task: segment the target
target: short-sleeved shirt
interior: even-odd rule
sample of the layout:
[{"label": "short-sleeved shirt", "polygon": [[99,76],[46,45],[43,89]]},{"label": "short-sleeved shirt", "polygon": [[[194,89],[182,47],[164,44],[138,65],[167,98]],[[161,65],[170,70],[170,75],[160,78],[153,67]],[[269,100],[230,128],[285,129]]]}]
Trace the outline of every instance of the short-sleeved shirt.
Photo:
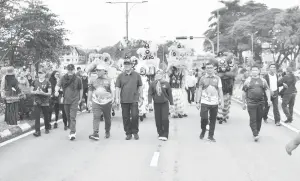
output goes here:
[{"label": "short-sleeved shirt", "polygon": [[198,83],[197,85],[198,87],[196,88],[200,88],[202,89],[201,102],[202,104],[213,105],[218,105],[219,103],[219,90],[222,90],[222,83],[220,77],[216,75],[212,75],[210,76],[207,74],[200,78]]},{"label": "short-sleeved shirt", "polygon": [[246,92],[246,100],[248,104],[264,104],[265,102],[265,92],[268,88],[269,90],[266,80],[260,77],[258,78],[252,78],[250,77],[246,79],[243,86],[243,91]]},{"label": "short-sleeved shirt", "polygon": [[89,82],[88,87],[89,91],[92,91],[92,101],[96,103],[97,104],[102,104],[100,105],[106,104],[112,101],[113,98],[112,93],[114,90],[114,83],[111,79],[99,77],[96,79],[94,79]]},{"label": "short-sleeved shirt", "polygon": [[[38,81],[40,80],[35,80],[33,83],[33,91],[38,91],[36,90],[42,91],[46,93],[48,93],[48,90],[51,89],[51,83],[46,79],[42,82]],[[49,96],[43,95],[35,95],[34,98],[34,105],[47,106],[51,105],[50,104],[50,94]]]},{"label": "short-sleeved shirt", "polygon": [[117,78],[115,86],[121,89],[120,98],[121,103],[135,103],[139,101],[139,87],[142,86],[142,82],[141,77],[137,72],[133,71],[129,74],[128,74],[125,72],[121,73]]},{"label": "short-sleeved shirt", "polygon": [[79,102],[80,98],[80,91],[81,91],[83,86],[82,85],[82,80],[77,76],[76,75],[74,80],[68,87],[64,88],[63,86],[66,82],[69,76],[69,78],[74,75],[68,75],[66,74],[59,80],[57,86],[60,87],[62,86],[63,90],[63,104],[76,104]]}]

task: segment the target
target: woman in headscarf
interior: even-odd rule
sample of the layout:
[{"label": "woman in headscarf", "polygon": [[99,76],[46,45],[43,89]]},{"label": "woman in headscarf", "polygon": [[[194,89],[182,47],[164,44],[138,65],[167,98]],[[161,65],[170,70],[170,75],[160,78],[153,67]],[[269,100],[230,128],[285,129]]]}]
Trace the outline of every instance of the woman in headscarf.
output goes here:
[{"label": "woman in headscarf", "polygon": [[67,119],[63,105],[63,101],[62,100],[63,96],[63,92],[61,91],[59,91],[59,95],[57,98],[54,94],[55,92],[55,88],[60,78],[60,72],[54,70],[50,76],[49,81],[51,84],[51,91],[50,108],[50,120],[52,120],[52,116],[53,110],[55,114],[55,118],[54,129],[58,127],[57,121],[58,121],[59,114],[59,110],[62,110],[63,121],[65,125],[64,129],[67,130]]},{"label": "woman in headscarf", "polygon": [[5,111],[5,122],[9,125],[17,125],[19,108],[19,104],[20,98],[22,94],[18,81],[15,76],[15,71],[13,67],[8,67],[6,70],[6,75],[2,77],[1,86],[1,96],[5,101],[6,106]]}]

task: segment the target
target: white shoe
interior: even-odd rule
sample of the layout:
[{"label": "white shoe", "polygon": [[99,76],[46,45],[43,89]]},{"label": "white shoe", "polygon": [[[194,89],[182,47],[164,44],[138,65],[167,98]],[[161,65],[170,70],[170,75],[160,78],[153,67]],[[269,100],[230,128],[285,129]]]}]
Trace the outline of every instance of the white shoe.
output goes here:
[{"label": "white shoe", "polygon": [[162,137],[161,140],[163,141],[167,141],[169,139],[165,137]]},{"label": "white shoe", "polygon": [[75,140],[76,138],[76,133],[72,134],[70,134],[69,137],[70,140]]},{"label": "white shoe", "polygon": [[160,137],[157,139],[162,140],[163,140],[163,137]]}]

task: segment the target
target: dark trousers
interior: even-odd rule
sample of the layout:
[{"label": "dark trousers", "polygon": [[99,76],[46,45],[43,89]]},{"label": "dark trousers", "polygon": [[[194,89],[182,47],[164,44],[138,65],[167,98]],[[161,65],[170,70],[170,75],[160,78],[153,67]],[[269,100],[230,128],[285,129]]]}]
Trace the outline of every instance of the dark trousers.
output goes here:
[{"label": "dark trousers", "polygon": [[64,104],[65,114],[66,112],[67,121],[69,124],[70,130],[70,134],[72,134],[76,133],[76,119],[78,108],[78,102],[76,101],[75,100],[73,104]]},{"label": "dark trousers", "polygon": [[122,114],[124,130],[126,134],[126,135],[137,134],[139,131],[139,116],[138,103],[122,103],[121,106],[122,110]]},{"label": "dark trousers", "polygon": [[43,106],[37,105],[34,107],[35,123],[35,129],[38,133],[40,130],[40,123],[41,111],[42,111],[44,118],[45,129],[48,130],[49,130],[51,126],[50,127],[49,112],[49,106]]},{"label": "dark trousers", "polygon": [[[280,122],[280,114],[278,106],[278,91],[275,91],[273,96],[271,96],[271,100],[273,105],[273,111],[275,122],[276,123]],[[263,119],[265,120],[268,119],[268,115],[270,107],[271,106],[269,106],[267,101],[268,101],[266,97],[265,101],[266,99],[265,103],[265,107],[263,115]]]},{"label": "dark trousers", "polygon": [[262,119],[264,111],[264,105],[262,104],[248,104],[247,107],[250,118],[250,127],[252,131],[253,135],[254,136],[258,136],[259,133],[261,128]]},{"label": "dark trousers", "polygon": [[164,137],[168,138],[169,132],[169,103],[167,102],[163,103],[154,103],[154,110],[156,126],[158,134],[160,137]]},{"label": "dark trousers", "polygon": [[58,121],[59,115],[59,111],[60,107],[58,103],[52,103],[50,106],[49,110],[49,114],[50,122],[52,121],[52,114],[54,111],[55,115],[55,121]]},{"label": "dark trousers", "polygon": [[99,129],[101,117],[103,115],[105,122],[105,130],[107,133],[110,132],[111,126],[111,114],[112,104],[111,102],[104,105],[97,104],[94,102],[92,103],[93,117],[93,129],[94,133],[98,133],[99,131]]},{"label": "dark trousers", "polygon": [[59,109],[62,111],[62,115],[64,126],[69,126],[70,124],[70,122],[68,122],[67,116],[65,111],[64,104],[59,104]]},{"label": "dark trousers", "polygon": [[[201,115],[201,126],[202,132],[204,132],[206,131],[206,127],[208,123],[208,119],[210,120],[209,125],[209,136],[212,137],[214,136],[215,127],[216,121],[218,110],[218,105],[213,105],[201,104],[200,117]],[[208,116],[208,112],[209,114],[209,119]]]},{"label": "dark trousers", "polygon": [[283,111],[287,118],[287,121],[293,121],[293,111],[295,102],[296,94],[297,93],[292,93],[294,94],[289,94],[283,95],[282,100],[282,107]]},{"label": "dark trousers", "polygon": [[188,87],[187,91],[188,97],[188,101],[189,103],[194,102],[194,99],[195,87]]}]

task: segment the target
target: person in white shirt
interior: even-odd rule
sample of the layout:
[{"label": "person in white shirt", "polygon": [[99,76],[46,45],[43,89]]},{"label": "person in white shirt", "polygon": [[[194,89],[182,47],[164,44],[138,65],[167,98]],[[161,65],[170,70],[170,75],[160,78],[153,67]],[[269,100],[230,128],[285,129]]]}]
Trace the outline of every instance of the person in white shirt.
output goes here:
[{"label": "person in white shirt", "polygon": [[[282,125],[280,123],[280,115],[278,107],[278,96],[279,90],[278,79],[279,81],[276,71],[276,65],[274,64],[270,64],[269,67],[269,73],[267,73],[264,77],[264,78],[268,84],[269,87],[271,91],[271,99],[273,107],[273,111],[275,122],[276,125],[278,126]],[[267,100],[264,108],[263,118],[265,122],[266,123],[267,123],[268,115],[270,107],[269,105],[268,107]],[[266,98],[265,99],[266,101],[267,99]]]},{"label": "person in white shirt", "polygon": [[192,71],[191,70],[186,78],[186,83],[185,87],[188,95],[188,101],[190,105],[193,101],[194,102],[195,93],[195,89],[197,81],[197,78],[194,76]]}]

